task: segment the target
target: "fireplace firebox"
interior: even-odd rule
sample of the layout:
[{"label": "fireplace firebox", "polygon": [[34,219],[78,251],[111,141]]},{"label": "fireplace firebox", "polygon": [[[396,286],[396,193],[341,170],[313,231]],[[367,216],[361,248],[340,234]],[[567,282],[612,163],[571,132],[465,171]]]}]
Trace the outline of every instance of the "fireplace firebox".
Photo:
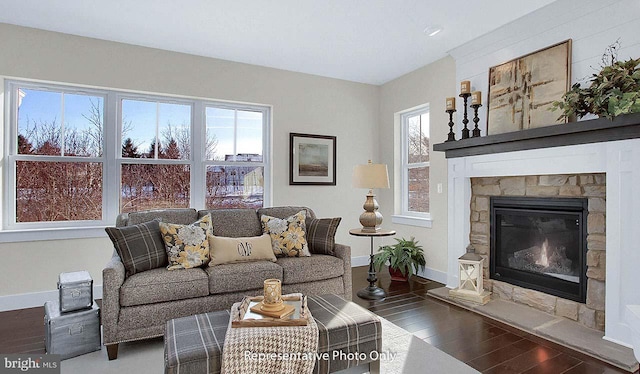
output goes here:
[{"label": "fireplace firebox", "polygon": [[560,198],[508,197],[501,196],[490,198],[490,222],[491,226],[490,241],[490,278],[583,303],[586,299],[586,247],[588,200],[583,198]]}]

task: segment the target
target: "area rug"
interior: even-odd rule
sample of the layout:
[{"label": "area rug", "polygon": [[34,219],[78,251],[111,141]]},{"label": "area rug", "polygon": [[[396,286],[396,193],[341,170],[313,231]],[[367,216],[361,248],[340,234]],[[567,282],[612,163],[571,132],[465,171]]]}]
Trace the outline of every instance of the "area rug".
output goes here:
[{"label": "area rug", "polygon": [[[452,374],[477,373],[479,372],[434,347],[381,317],[383,331],[380,372],[384,374],[416,373],[420,372],[439,373]],[[105,374],[109,373],[120,374],[126,373],[145,374],[158,374],[164,372],[163,353],[163,342],[162,338],[128,343],[121,343],[117,360],[108,361],[105,347],[98,351],[62,361],[61,370],[62,374],[84,374],[89,372],[97,374]],[[361,368],[354,368],[344,373],[362,373]]]}]

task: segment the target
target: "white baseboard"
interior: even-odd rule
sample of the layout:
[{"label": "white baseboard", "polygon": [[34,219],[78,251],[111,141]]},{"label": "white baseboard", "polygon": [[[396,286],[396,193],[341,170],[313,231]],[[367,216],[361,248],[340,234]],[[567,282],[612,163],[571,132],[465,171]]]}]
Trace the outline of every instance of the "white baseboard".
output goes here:
[{"label": "white baseboard", "polygon": [[[29,308],[43,306],[46,301],[54,300],[58,299],[58,290],[45,291],[30,293],[0,296],[0,312],[5,311]],[[424,272],[419,272],[418,275],[431,280],[446,284],[447,277],[446,273],[434,269],[426,268]],[[369,266],[369,256],[357,256],[351,258],[352,267]],[[93,290],[94,294],[94,299],[102,299],[102,285],[96,285]]]},{"label": "white baseboard", "polygon": [[424,278],[438,282],[446,285],[447,281],[447,273],[429,268],[427,267],[424,271],[420,271],[419,270],[418,275]]},{"label": "white baseboard", "polygon": [[[416,274],[424,278],[445,284],[447,283],[447,273],[426,267],[424,271],[420,271]],[[369,265],[369,256],[355,256],[357,257],[352,257],[351,261],[352,267],[367,266]]]},{"label": "white baseboard", "polygon": [[[38,292],[3,296],[0,296],[0,312],[21,309],[43,306],[46,301],[55,300],[59,298],[58,289],[55,290]],[[93,295],[94,299],[102,299],[102,285],[93,286]]]},{"label": "white baseboard", "polygon": [[368,266],[369,264],[369,260],[370,256],[357,256],[351,258],[351,267]]},{"label": "white baseboard", "polygon": [[633,345],[620,341],[616,339],[610,338],[607,336],[603,336],[602,339],[605,340],[615,343],[628,348],[634,349]]}]

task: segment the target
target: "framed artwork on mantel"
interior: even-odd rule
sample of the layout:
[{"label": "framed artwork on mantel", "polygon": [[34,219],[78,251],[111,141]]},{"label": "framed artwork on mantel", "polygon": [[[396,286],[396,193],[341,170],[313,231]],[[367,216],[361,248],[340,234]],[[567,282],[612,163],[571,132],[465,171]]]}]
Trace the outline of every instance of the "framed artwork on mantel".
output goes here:
[{"label": "framed artwork on mantel", "polygon": [[489,73],[489,85],[487,119],[487,134],[491,135],[557,124],[567,122],[559,119],[560,113],[549,111],[553,101],[561,100],[563,94],[570,90],[571,51],[572,39],[565,41],[490,68]]},{"label": "framed artwork on mantel", "polygon": [[320,135],[308,134],[290,133],[290,185],[336,185],[336,137]]}]

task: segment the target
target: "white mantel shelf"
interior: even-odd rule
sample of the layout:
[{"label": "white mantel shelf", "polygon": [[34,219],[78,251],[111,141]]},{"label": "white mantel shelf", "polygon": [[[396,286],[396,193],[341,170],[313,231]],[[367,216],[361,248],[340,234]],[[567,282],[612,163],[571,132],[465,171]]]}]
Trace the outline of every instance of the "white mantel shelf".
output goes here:
[{"label": "white mantel shelf", "polygon": [[501,134],[484,136],[434,144],[433,151],[444,151],[446,158],[452,158],[514,151],[602,142],[640,138],[640,112],[616,117],[612,120],[603,118],[537,128]]}]

